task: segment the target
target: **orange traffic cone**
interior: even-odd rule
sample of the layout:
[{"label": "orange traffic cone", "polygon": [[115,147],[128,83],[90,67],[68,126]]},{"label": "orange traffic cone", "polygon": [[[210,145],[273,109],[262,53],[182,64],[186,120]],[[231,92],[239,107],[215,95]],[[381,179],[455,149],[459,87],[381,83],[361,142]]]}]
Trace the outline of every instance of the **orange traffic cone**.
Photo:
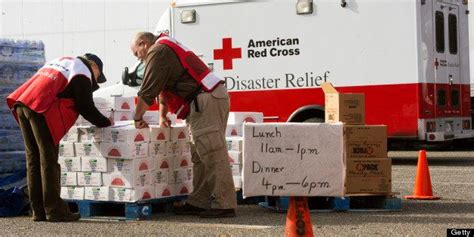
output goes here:
[{"label": "orange traffic cone", "polygon": [[426,150],[420,150],[418,159],[416,179],[415,180],[414,191],[412,196],[406,196],[403,198],[409,199],[432,200],[440,199],[439,197],[433,196],[431,183],[428,165],[426,157]]},{"label": "orange traffic cone", "polygon": [[285,233],[285,237],[303,237],[314,236],[309,211],[308,205],[306,197],[290,197],[290,201],[288,210],[287,215]]}]

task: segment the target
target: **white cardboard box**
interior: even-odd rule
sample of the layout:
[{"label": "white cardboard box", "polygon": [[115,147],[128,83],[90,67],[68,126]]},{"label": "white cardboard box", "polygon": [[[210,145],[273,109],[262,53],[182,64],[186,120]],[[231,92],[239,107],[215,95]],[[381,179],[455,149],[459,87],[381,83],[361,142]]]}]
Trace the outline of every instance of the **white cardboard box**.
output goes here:
[{"label": "white cardboard box", "polygon": [[237,151],[242,152],[243,150],[243,137],[226,137],[227,149],[230,151]]},{"label": "white cardboard box", "polygon": [[108,159],[107,159],[103,157],[81,157],[82,171],[99,172],[106,172],[108,171],[108,167],[107,165]]},{"label": "white cardboard box", "polygon": [[155,187],[155,197],[158,198],[162,198],[167,197],[174,196],[174,186],[167,184],[156,184]]},{"label": "white cardboard box", "polygon": [[242,152],[234,151],[228,151],[229,157],[229,163],[234,164],[241,164],[242,162]]},{"label": "white cardboard box", "polygon": [[233,176],[234,186],[237,189],[241,189],[242,187],[242,180],[241,176]]},{"label": "white cardboard box", "polygon": [[160,121],[160,111],[146,111],[143,116],[143,120],[149,124],[150,125],[159,125]]},{"label": "white cardboard box", "polygon": [[172,185],[174,186],[174,193],[176,196],[183,195],[189,195],[193,190],[193,188],[192,181],[188,182],[185,182]]},{"label": "white cardboard box", "polygon": [[181,154],[185,155],[186,154],[192,155],[190,154],[191,152],[191,142],[189,141],[184,140],[181,140],[177,142],[182,144],[180,144],[181,150]]},{"label": "white cardboard box", "polygon": [[117,111],[134,111],[135,109],[135,98],[133,97],[114,97],[114,110]]},{"label": "white cardboard box", "polygon": [[[91,126],[92,124],[82,116],[80,114],[75,124],[79,126]],[[112,111],[109,109],[98,109],[99,112],[103,115],[108,118],[112,116]]]},{"label": "white cardboard box", "polygon": [[180,127],[171,127],[170,132],[170,139],[171,141],[184,140],[189,140],[189,131],[186,126],[182,126]]},{"label": "white cardboard box", "polygon": [[181,154],[182,149],[181,148],[181,143],[178,141],[167,141],[166,143],[166,147],[167,155],[177,155]]},{"label": "white cardboard box", "polygon": [[169,169],[160,169],[152,171],[153,185],[162,184],[168,184],[169,174]]},{"label": "white cardboard box", "polygon": [[77,176],[76,172],[62,172],[61,175],[60,180],[61,186],[77,186],[78,184],[77,180]]},{"label": "white cardboard box", "polygon": [[253,123],[263,123],[263,113],[259,112],[231,112],[229,113],[228,124],[234,124]]},{"label": "white cardboard box", "polygon": [[114,111],[113,114],[114,121],[126,121],[133,120],[133,112],[131,111]]},{"label": "white cardboard box", "polygon": [[133,195],[130,201],[135,202],[135,201],[151,199],[155,198],[155,191],[153,186],[146,186],[144,187],[135,188],[133,194]]},{"label": "white cardboard box", "polygon": [[150,142],[149,147],[149,156],[153,156],[154,157],[162,155],[166,155],[167,153],[167,142],[163,141],[156,141],[154,142]]},{"label": "white cardboard box", "polygon": [[74,143],[72,142],[63,142],[61,141],[59,145],[59,156],[68,157],[74,157],[76,156],[74,147]]},{"label": "white cardboard box", "polygon": [[228,124],[226,127],[226,131],[225,136],[228,137],[243,137],[242,124],[235,124],[237,125],[232,124]]},{"label": "white cardboard box", "polygon": [[84,199],[86,200],[105,201],[110,201],[112,200],[111,193],[112,193],[110,187],[106,186],[101,186],[103,187],[85,187],[84,192],[85,192]]},{"label": "white cardboard box", "polygon": [[140,129],[136,129],[133,124],[127,126],[115,127],[108,127],[103,129],[103,141],[110,143],[125,143],[146,142],[150,142],[150,132],[148,128]]},{"label": "white cardboard box", "polygon": [[78,141],[81,142],[98,142],[102,141],[102,128],[100,128],[93,126],[77,126],[78,137]]},{"label": "white cardboard box", "polygon": [[81,158],[79,157],[64,157],[60,156],[58,159],[58,162],[60,166],[61,172],[76,172],[81,171]]},{"label": "white cardboard box", "polygon": [[170,184],[174,184],[179,183],[192,181],[193,179],[193,168],[180,168],[178,169],[170,170],[169,175],[168,183]]},{"label": "white cardboard box", "polygon": [[114,173],[109,173],[105,174],[104,179],[104,185],[107,186],[118,187],[131,188],[142,187],[147,186],[151,184],[151,176],[149,172],[144,172],[129,174],[118,172],[112,172]]},{"label": "white cardboard box", "polygon": [[152,126],[154,125],[150,126],[150,141],[154,142],[155,141],[169,141],[171,134],[170,136],[171,131],[170,128],[157,126]]},{"label": "white cardboard box", "polygon": [[62,199],[75,200],[83,200],[84,198],[84,191],[85,193],[84,187],[61,187],[61,191],[60,196]]},{"label": "white cardboard box", "polygon": [[191,159],[191,155],[190,157],[189,153],[186,155],[178,155],[174,156],[173,163],[173,169],[186,168],[192,167],[193,165]]},{"label": "white cardboard box", "polygon": [[155,198],[155,191],[153,186],[144,186],[146,187],[133,188],[135,189],[127,188],[123,188],[113,187],[111,188],[112,192],[112,200],[114,201],[127,202],[134,202],[142,200],[152,199]]},{"label": "white cardboard box", "polygon": [[154,164],[155,170],[164,169],[169,169],[173,167],[173,164],[174,156],[161,156],[159,157],[154,157]]},{"label": "white cardboard box", "polygon": [[86,125],[90,125],[92,124],[81,116],[83,115],[79,115],[77,121],[76,119],[75,125],[79,126]]},{"label": "white cardboard box", "polygon": [[110,158],[121,158],[126,159],[143,158],[148,157],[148,152],[149,146],[148,148],[149,143],[145,142],[139,143],[112,143],[102,142],[100,147],[102,156]]},{"label": "white cardboard box", "polygon": [[81,186],[102,186],[102,173],[96,172],[79,172],[77,173],[78,185]]},{"label": "white cardboard box", "polygon": [[241,176],[242,174],[242,165],[240,164],[234,164],[230,166],[232,171],[232,175],[235,176]]},{"label": "white cardboard box", "polygon": [[93,100],[96,108],[100,110],[109,110],[113,109],[113,105],[110,100],[106,99],[108,98],[98,97],[93,97]]},{"label": "white cardboard box", "polygon": [[258,196],[344,196],[345,170],[343,124],[339,123],[330,124],[322,123],[245,123],[244,128],[245,138],[243,160],[243,197]]},{"label": "white cardboard box", "polygon": [[80,142],[74,144],[77,156],[88,156],[93,157],[91,156],[99,157],[101,156],[99,143],[95,142]]},{"label": "white cardboard box", "polygon": [[63,142],[78,142],[78,135],[77,128],[76,126],[72,126],[69,131],[65,134],[61,140]]},{"label": "white cardboard box", "polygon": [[154,166],[153,159],[151,158],[128,159],[118,159],[112,158],[114,159],[108,159],[108,168],[109,172],[116,172],[129,173],[127,174],[134,173],[146,172],[149,171],[154,170]]}]

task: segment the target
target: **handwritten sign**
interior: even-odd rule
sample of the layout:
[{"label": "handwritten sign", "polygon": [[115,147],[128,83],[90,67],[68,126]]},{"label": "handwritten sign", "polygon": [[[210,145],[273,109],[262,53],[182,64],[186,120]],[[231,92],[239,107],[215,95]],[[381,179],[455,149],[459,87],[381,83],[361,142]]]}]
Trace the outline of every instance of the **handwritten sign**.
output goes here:
[{"label": "handwritten sign", "polygon": [[342,123],[331,124],[309,123],[246,123],[244,127],[243,182],[243,196],[246,197],[263,195],[268,196],[343,196],[344,190],[345,168],[344,164],[343,127]]}]

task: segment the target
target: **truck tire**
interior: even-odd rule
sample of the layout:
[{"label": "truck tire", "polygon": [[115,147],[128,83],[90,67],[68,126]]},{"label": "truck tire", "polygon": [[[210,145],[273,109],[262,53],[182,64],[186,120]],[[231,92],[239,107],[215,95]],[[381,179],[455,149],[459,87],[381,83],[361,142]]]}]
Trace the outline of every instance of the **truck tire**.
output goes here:
[{"label": "truck tire", "polygon": [[303,121],[305,123],[324,123],[324,118],[314,117],[313,118],[309,118]]}]

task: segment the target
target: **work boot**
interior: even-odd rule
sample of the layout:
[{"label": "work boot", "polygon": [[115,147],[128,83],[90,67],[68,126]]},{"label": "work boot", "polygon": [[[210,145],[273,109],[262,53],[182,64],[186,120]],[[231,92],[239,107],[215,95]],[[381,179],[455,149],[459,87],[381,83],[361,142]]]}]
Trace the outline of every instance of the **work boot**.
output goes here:
[{"label": "work boot", "polygon": [[33,221],[37,222],[46,221],[47,220],[45,216],[33,216]]},{"label": "work boot", "polygon": [[81,217],[79,213],[70,213],[58,218],[51,218],[51,217],[46,220],[49,222],[71,222],[79,220]]},{"label": "work boot", "polygon": [[32,217],[33,221],[37,222],[42,221],[46,221],[46,213],[45,215],[44,211],[36,211],[38,212],[32,211]]},{"label": "work boot", "polygon": [[175,214],[180,215],[198,215],[202,212],[206,210],[205,209],[197,207],[187,203],[183,204],[185,205],[179,206],[175,206],[174,209]]},{"label": "work boot", "polygon": [[220,218],[235,217],[236,215],[235,209],[210,209],[200,213],[200,217],[205,218]]}]

